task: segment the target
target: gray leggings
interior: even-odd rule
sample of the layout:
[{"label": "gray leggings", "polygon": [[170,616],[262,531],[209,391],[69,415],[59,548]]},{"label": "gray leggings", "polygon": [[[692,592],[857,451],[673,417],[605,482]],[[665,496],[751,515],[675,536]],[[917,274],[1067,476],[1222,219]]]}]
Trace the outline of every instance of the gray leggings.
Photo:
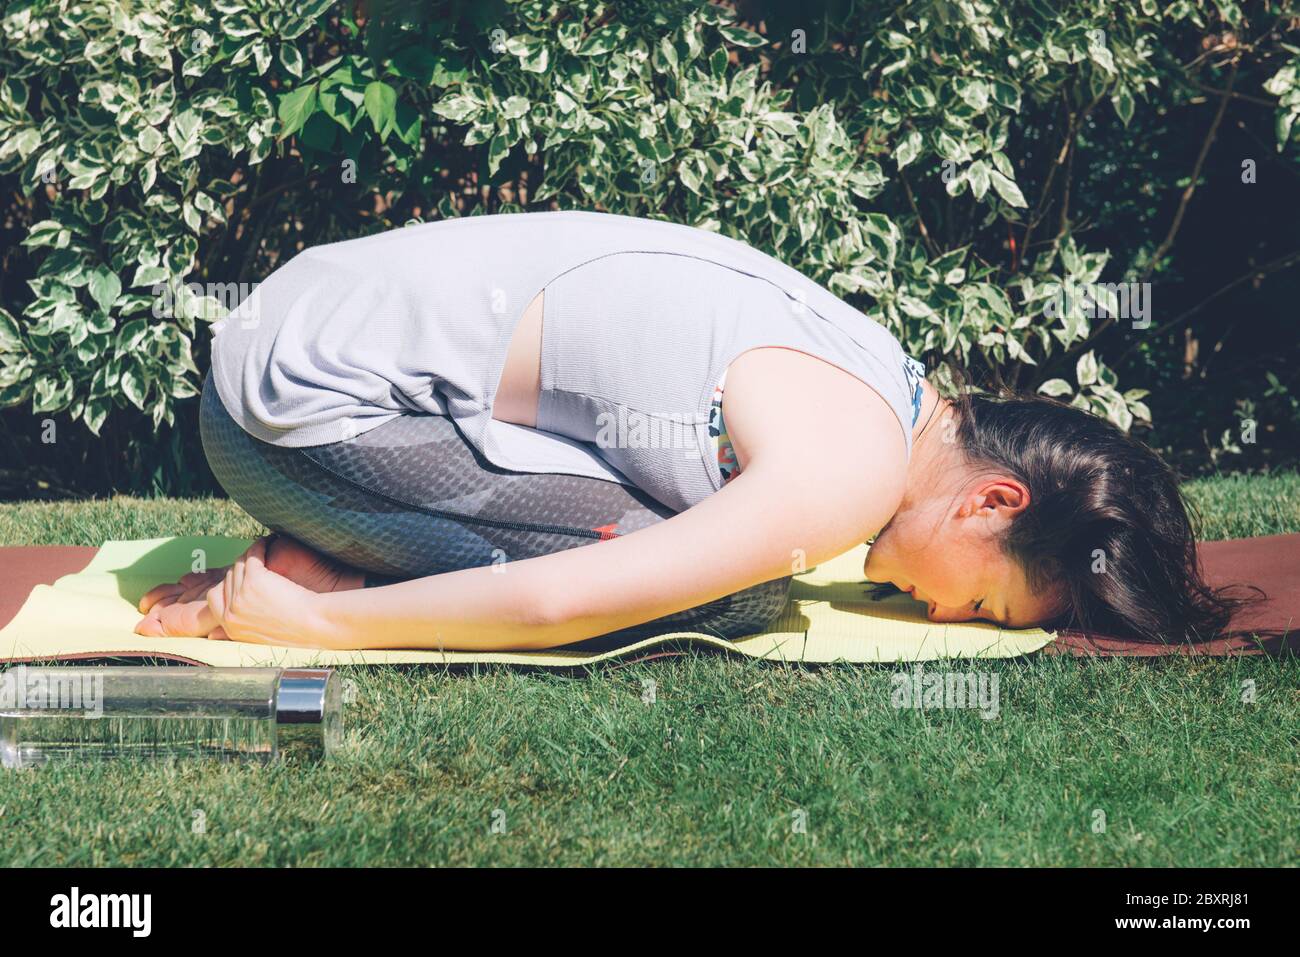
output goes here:
[{"label": "gray leggings", "polygon": [[[449,417],[419,414],[403,415],[359,436],[327,445],[299,448],[276,447],[248,435],[228,414],[208,374],[201,399],[200,426],[203,446],[212,471],[229,496],[260,523],[383,581],[407,579],[537,556],[589,545],[664,521],[675,513],[639,490],[610,481],[578,476],[511,472],[486,461],[463,438]],[[724,638],[737,638],[761,630],[785,609],[791,580],[787,575],[702,605],[577,645],[597,649],[668,631],[698,631]]]}]

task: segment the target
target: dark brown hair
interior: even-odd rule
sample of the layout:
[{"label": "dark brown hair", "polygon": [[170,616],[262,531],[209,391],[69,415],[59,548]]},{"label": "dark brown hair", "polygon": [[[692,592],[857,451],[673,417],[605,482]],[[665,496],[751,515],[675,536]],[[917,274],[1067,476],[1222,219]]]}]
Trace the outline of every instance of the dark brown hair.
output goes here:
[{"label": "dark brown hair", "polygon": [[1219,636],[1226,628],[1235,608],[1244,601],[1208,587],[1198,567],[1193,521],[1173,470],[1150,448],[1099,417],[1048,398],[978,395],[963,387],[954,401],[958,441],[973,464],[1000,470],[1026,484],[1031,504],[1012,521],[1001,547],[1023,568],[1031,589],[1060,588],[1066,608],[1053,625],[1094,635],[1108,635],[1149,642],[1203,641]]}]

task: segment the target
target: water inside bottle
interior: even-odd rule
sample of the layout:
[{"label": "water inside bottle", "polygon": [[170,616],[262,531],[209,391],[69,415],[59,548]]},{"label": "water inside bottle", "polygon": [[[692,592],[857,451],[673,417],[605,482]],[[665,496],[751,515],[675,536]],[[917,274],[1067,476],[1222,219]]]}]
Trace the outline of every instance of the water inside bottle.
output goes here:
[{"label": "water inside bottle", "polygon": [[272,718],[168,716],[116,716],[88,717],[47,712],[33,714],[0,716],[0,764],[7,768],[33,767],[48,763],[108,759],[206,758],[227,761],[236,760],[269,761],[275,757],[275,726]]}]

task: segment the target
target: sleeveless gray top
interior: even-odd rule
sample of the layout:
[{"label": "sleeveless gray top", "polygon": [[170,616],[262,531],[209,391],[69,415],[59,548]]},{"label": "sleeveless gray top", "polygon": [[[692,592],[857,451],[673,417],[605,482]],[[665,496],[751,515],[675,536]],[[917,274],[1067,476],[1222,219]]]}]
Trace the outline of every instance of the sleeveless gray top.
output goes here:
[{"label": "sleeveless gray top", "polygon": [[[214,325],[213,381],[230,415],[252,436],[280,447],[302,447],[342,441],[408,412],[449,415],[472,446],[494,465],[516,471],[581,475],[629,484],[681,512],[723,486],[707,427],[714,383],[742,352],[765,345],[797,349],[834,364],[876,390],[896,412],[910,456],[914,389],[900,345],[885,329],[793,269],[739,241],[693,227],[603,213],[568,211],[478,216],[407,227],[376,235],[307,249],[272,273],[233,313]],[[538,428],[496,421],[490,412],[512,333],[527,305],[544,289]]]}]

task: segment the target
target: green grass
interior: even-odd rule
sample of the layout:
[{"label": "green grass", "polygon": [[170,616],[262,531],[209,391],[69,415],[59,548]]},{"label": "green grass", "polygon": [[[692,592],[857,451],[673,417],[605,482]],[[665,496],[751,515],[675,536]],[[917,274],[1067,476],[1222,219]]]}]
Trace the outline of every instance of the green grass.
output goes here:
[{"label": "green grass", "polygon": [[[261,767],[192,763],[53,768],[0,775],[0,865],[380,865],[484,864],[737,865],[771,864],[1231,866],[1293,864],[1300,854],[1297,793],[1300,663],[1296,660],[1082,661],[1049,657],[953,666],[998,676],[1001,714],[989,721],[968,710],[896,710],[889,705],[893,667],[786,668],[699,654],[570,676],[497,670],[450,672],[434,668],[345,669],[355,686],[344,750],[328,765]],[[226,501],[116,501],[0,505],[0,544],[73,543],[188,533],[256,535],[258,526]],[[1188,486],[1209,538],[1300,531],[1300,476],[1204,480]],[[1245,681],[1254,681],[1255,703],[1241,702]]]}]

